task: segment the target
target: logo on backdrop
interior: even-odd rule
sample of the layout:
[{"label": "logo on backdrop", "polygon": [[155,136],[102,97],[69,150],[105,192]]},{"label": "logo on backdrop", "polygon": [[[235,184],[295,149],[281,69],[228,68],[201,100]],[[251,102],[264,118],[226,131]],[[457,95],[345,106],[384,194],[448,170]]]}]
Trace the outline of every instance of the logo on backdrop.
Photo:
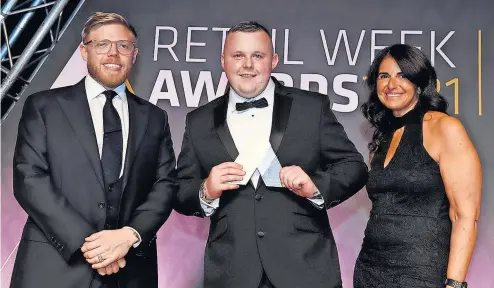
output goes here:
[{"label": "logo on backdrop", "polygon": [[[342,63],[347,71],[357,70],[354,66],[361,62],[365,63],[368,68],[378,51],[395,42],[386,43],[383,35],[399,35],[401,43],[405,43],[413,45],[425,52],[429,57],[434,66],[438,61],[443,61],[448,69],[456,69],[455,59],[449,56],[444,50],[446,46],[455,41],[455,31],[448,31],[444,33],[436,33],[436,31],[408,30],[395,31],[391,30],[361,30],[359,35],[351,35],[345,30],[339,30],[337,36],[332,38],[327,36],[327,31],[320,28],[317,42],[304,44],[308,45],[320,45],[321,55],[305,55],[308,58],[315,58],[319,61],[324,62],[327,71],[337,63],[340,71]],[[156,80],[149,101],[155,104],[159,101],[169,101],[171,106],[199,107],[201,95],[207,96],[207,100],[211,101],[224,94],[227,84],[226,76],[222,71],[218,84],[214,84],[212,70],[200,70],[197,79],[191,79],[190,70],[176,71],[163,69],[158,71]],[[155,26],[153,61],[158,61],[165,56],[167,61],[194,63],[200,67],[201,63],[205,63],[209,60],[201,55],[201,47],[208,45],[217,45],[223,47],[228,28],[216,27],[187,27],[185,49],[185,57],[181,59],[177,56],[177,41],[179,34],[178,28],[169,26]],[[314,85],[320,93],[338,95],[340,100],[332,103],[332,110],[339,112],[352,112],[357,109],[359,101],[358,86],[354,84],[365,81],[364,71],[337,74],[329,80],[322,70],[321,73],[300,73],[296,75],[287,73],[273,73],[274,76],[288,86],[293,86],[295,78],[300,84],[299,88],[309,90],[309,86]],[[272,29],[273,47],[277,53],[282,52],[277,70],[281,70],[285,66],[306,66],[304,55],[293,55],[290,50],[290,46],[295,36],[290,35],[290,29]],[[461,82],[457,76],[450,79],[438,79],[438,90],[453,96],[454,113],[458,114],[459,83]],[[481,31],[478,31],[479,103],[479,115],[481,115]],[[205,38],[203,33],[221,33],[221,46],[217,43],[201,42],[193,39]],[[183,98],[179,97],[177,85],[173,79],[180,79],[183,86]],[[428,44],[421,47],[412,44],[417,37],[427,40]],[[358,39],[351,44],[348,39]]]}]

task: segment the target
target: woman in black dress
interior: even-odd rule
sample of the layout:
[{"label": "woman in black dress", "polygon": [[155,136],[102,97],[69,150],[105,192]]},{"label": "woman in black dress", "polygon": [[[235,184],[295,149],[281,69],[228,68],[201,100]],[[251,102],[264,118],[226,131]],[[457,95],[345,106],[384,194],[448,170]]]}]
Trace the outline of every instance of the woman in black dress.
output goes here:
[{"label": "woman in black dress", "polygon": [[374,60],[368,73],[367,84],[371,91],[370,98],[362,107],[362,111],[375,129],[370,145],[370,170],[367,191],[373,204],[361,251],[357,260],[354,276],[354,288],[384,287],[467,287],[464,282],[476,239],[481,197],[481,166],[477,153],[460,121],[446,114],[447,102],[436,91],[436,73],[426,56],[418,49],[407,45],[397,44],[384,49]]}]

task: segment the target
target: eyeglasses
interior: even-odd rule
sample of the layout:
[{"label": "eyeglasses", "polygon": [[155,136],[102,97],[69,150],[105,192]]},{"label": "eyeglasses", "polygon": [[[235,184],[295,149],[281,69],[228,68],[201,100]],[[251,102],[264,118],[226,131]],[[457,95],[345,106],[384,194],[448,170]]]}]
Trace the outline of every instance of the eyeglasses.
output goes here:
[{"label": "eyeglasses", "polygon": [[117,49],[120,54],[125,55],[130,55],[134,50],[136,46],[136,43],[131,41],[125,40],[111,41],[107,39],[103,39],[105,40],[95,41],[97,40],[91,40],[85,43],[82,44],[86,45],[91,44],[94,48],[96,53],[99,54],[105,54],[109,52],[110,51],[113,44],[114,42],[117,46]]}]

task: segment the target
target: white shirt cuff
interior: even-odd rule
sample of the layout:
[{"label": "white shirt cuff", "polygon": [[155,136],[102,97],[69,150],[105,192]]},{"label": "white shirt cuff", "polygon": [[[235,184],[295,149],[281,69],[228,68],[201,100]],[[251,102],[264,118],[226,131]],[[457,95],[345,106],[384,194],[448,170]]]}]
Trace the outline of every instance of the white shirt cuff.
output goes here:
[{"label": "white shirt cuff", "polygon": [[204,212],[206,217],[209,217],[214,214],[215,210],[219,207],[219,198],[210,201],[206,201],[200,197],[200,193],[199,192],[199,196],[201,207],[202,208]]},{"label": "white shirt cuff", "polygon": [[133,248],[136,248],[141,244],[142,240],[142,239],[139,233],[133,228],[128,226],[124,226],[123,228],[132,230],[134,233],[134,234],[138,239],[138,241],[133,244]]},{"label": "white shirt cuff", "polygon": [[307,198],[316,208],[320,210],[324,208],[324,203],[325,203],[321,193],[320,193],[318,189],[315,194],[311,198]]}]

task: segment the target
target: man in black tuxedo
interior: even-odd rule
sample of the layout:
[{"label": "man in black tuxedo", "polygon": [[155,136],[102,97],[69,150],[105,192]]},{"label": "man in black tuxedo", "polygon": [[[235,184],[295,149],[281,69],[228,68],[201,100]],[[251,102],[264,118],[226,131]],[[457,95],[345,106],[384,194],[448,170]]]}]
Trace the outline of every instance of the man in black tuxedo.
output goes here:
[{"label": "man in black tuxedo", "polygon": [[29,217],[23,230],[10,287],[61,287],[157,287],[156,233],[170,214],[177,187],[175,161],[167,115],[164,111],[126,90],[124,82],[135,62],[138,51],[136,46],[137,36],[134,28],[120,15],[113,13],[96,13],[89,18],[82,33],[81,53],[87,64],[89,75],[75,85],[36,93],[26,100],[20,122],[14,158],[14,195]]},{"label": "man in black tuxedo", "polygon": [[[328,96],[283,86],[270,76],[278,61],[278,56],[273,51],[269,32],[256,22],[242,22],[229,30],[221,60],[231,88],[227,94],[187,114],[186,128],[177,167],[179,184],[177,211],[187,215],[210,216],[211,222],[205,253],[205,287],[221,288],[294,287],[327,288],[342,287],[337,251],[327,216],[326,210],[349,198],[363,187],[367,179],[367,166],[330,109]],[[240,154],[259,161],[259,143],[269,143],[283,167],[280,172],[281,188],[266,186],[258,170],[248,175],[241,165],[233,162]],[[232,184],[248,176],[250,182],[246,185]]]}]

